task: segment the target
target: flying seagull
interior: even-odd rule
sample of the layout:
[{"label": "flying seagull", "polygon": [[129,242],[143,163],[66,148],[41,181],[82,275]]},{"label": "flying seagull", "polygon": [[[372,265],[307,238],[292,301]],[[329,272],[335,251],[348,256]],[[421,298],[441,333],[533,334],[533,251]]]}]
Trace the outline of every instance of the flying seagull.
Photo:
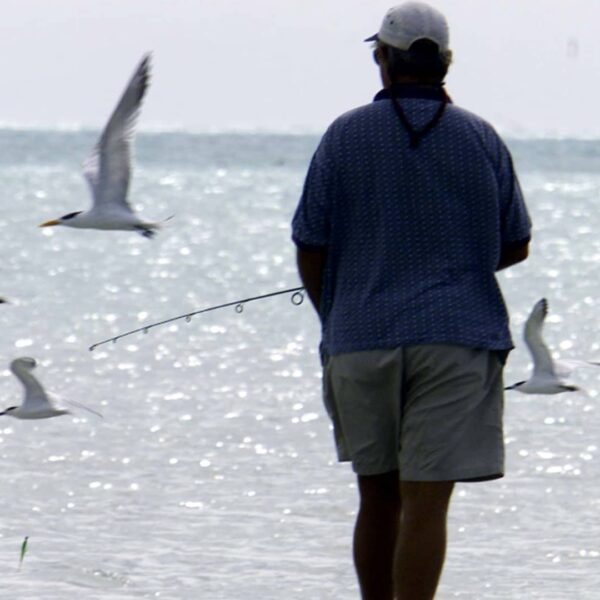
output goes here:
[{"label": "flying seagull", "polygon": [[[10,369],[23,385],[25,390],[24,400],[20,406],[12,406],[0,412],[0,416],[5,415],[20,419],[41,419],[54,417],[69,414],[70,411],[62,409],[56,408],[53,404],[39,381],[35,378],[31,372],[37,365],[35,359],[28,357],[21,357],[12,361],[10,365]],[[74,402],[69,402],[69,404],[83,408],[101,417],[101,414],[78,403]]]},{"label": "flying seagull", "polygon": [[531,354],[533,362],[533,374],[528,380],[519,382],[505,388],[507,390],[514,390],[529,394],[554,394],[569,391],[576,391],[581,388],[564,383],[561,378],[566,377],[576,368],[581,367],[600,366],[600,363],[580,360],[570,360],[554,361],[542,337],[543,324],[548,311],[548,301],[544,298],[536,303],[527,319],[524,329],[524,340]]},{"label": "flying seagull", "polygon": [[39,226],[44,227],[59,225],[76,228],[108,230],[130,230],[137,231],[147,238],[152,238],[159,227],[158,223],[144,222],[137,217],[127,200],[131,168],[131,149],[136,121],[140,110],[141,103],[149,83],[150,73],[150,54],[144,56],[132,77],[91,154],[84,164],[83,171],[91,190],[93,204],[90,210],[69,213],[57,219],[45,222]]}]

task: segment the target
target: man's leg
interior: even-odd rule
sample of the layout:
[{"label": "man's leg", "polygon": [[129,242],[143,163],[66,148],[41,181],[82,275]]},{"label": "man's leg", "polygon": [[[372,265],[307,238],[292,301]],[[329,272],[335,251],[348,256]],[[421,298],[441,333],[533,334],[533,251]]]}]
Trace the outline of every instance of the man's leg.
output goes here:
[{"label": "man's leg", "polygon": [[394,600],[393,568],[400,514],[400,487],[398,470],[381,475],[367,476],[357,476],[360,496],[360,505],[354,535],[354,560],[363,600]]},{"label": "man's leg", "polygon": [[453,482],[407,482],[400,483],[400,491],[402,502],[402,509],[394,569],[396,600],[433,600],[444,562],[446,546],[446,528],[448,507],[454,484]]}]

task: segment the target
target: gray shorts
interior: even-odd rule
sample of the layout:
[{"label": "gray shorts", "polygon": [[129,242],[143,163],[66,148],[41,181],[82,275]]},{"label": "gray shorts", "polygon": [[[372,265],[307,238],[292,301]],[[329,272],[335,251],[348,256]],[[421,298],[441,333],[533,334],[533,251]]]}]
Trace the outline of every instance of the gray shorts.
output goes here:
[{"label": "gray shorts", "polygon": [[332,421],[339,461],[352,461],[354,471],[360,475],[374,475],[399,470],[401,481],[481,481],[502,477],[504,471],[502,354],[497,352],[452,345],[419,345],[386,350],[356,352],[328,357],[325,362],[323,378],[325,406]]}]

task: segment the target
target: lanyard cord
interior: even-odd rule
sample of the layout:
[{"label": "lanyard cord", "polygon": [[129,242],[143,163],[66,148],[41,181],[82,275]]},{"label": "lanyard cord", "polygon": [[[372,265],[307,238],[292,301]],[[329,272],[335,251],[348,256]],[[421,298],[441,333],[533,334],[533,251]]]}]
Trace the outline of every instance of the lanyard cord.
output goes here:
[{"label": "lanyard cord", "polygon": [[425,126],[418,130],[413,127],[409,121],[398,99],[396,98],[392,98],[392,103],[396,113],[409,136],[410,148],[416,148],[424,136],[432,130],[438,123],[443,115],[449,100],[448,96],[444,92],[444,96],[438,109],[433,117]]}]

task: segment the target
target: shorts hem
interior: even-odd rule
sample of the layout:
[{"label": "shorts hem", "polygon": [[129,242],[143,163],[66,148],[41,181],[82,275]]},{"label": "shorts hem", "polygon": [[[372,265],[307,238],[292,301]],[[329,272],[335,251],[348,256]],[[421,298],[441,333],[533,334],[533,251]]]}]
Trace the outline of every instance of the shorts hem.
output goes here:
[{"label": "shorts hem", "polygon": [[[389,466],[382,465],[380,466],[365,466],[365,467],[352,463],[352,468],[354,472],[358,475],[365,476],[371,476],[380,475],[388,473],[395,471],[399,471],[398,466],[390,464]],[[349,460],[347,461],[339,461],[342,462],[352,462]]]},{"label": "shorts hem", "polygon": [[437,481],[474,482],[483,482],[498,479],[504,477],[504,468],[495,467],[487,469],[477,469],[466,471],[461,471],[453,473],[441,472],[424,473],[416,472],[401,472],[400,481],[420,481],[425,482],[429,481],[433,482]]},{"label": "shorts hem", "polygon": [[498,467],[486,469],[476,469],[452,473],[438,472],[428,473],[410,472],[402,474],[401,470],[398,465],[365,466],[357,465],[349,458],[338,458],[338,463],[351,463],[352,469],[357,475],[364,476],[372,476],[385,474],[395,471],[399,471],[399,481],[432,482],[439,482],[450,481],[468,483],[485,482],[503,478],[505,474],[503,467]]}]

